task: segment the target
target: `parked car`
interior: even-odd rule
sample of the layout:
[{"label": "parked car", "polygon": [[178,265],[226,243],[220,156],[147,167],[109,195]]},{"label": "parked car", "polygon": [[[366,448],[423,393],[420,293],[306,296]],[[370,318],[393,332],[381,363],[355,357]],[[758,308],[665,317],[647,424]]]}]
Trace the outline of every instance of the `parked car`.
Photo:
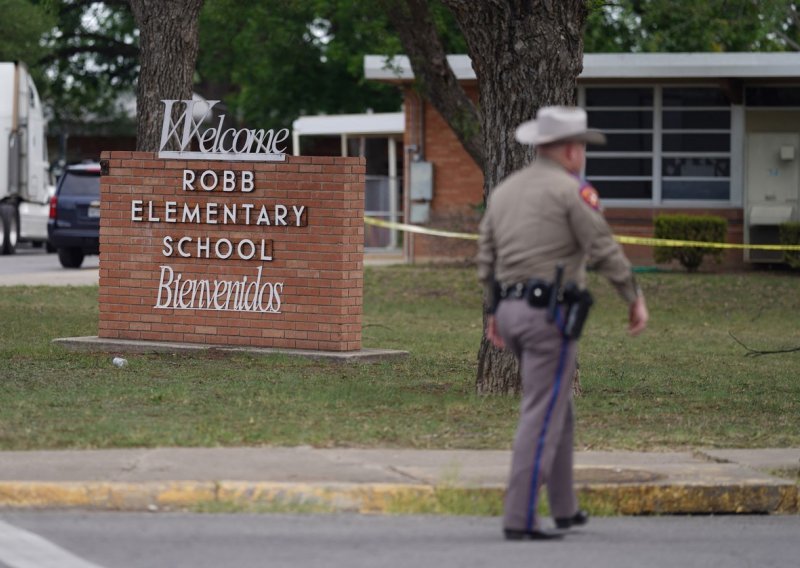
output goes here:
[{"label": "parked car", "polygon": [[59,180],[55,194],[51,199],[48,226],[48,242],[51,247],[55,248],[62,266],[66,268],[79,268],[86,255],[99,255],[100,201],[100,181],[101,171],[99,163],[84,163],[68,166]]}]

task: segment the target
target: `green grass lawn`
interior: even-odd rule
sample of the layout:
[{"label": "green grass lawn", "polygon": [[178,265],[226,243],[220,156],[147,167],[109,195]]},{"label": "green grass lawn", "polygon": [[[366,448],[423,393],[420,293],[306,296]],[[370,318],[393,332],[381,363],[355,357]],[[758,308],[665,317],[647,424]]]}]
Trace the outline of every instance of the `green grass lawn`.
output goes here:
[{"label": "green grass lawn", "polygon": [[[111,364],[112,355],[73,354],[49,343],[52,338],[97,334],[97,288],[5,287],[0,302],[0,449],[91,448],[148,446],[285,445],[444,448],[509,448],[519,404],[513,397],[477,397],[474,393],[477,346],[481,336],[480,290],[470,268],[397,266],[366,269],[364,345],[410,350],[408,360],[374,364],[316,363],[287,357],[130,355],[128,366],[119,370]],[[578,399],[577,447],[649,449],[702,446],[738,447],[800,446],[800,352],[748,358],[729,332],[755,350],[800,347],[800,281],[796,274],[755,272],[723,275],[670,273],[644,274],[640,278],[651,308],[652,325],[642,337],[631,339],[625,335],[626,309],[607,284],[591,278],[597,302],[580,347],[584,395]]]}]

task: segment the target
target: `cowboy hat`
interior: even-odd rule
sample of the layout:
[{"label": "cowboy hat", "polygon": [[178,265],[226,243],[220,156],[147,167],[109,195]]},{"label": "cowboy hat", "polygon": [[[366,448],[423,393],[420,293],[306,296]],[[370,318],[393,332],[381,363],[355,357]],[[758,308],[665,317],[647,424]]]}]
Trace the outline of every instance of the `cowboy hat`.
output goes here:
[{"label": "cowboy hat", "polygon": [[535,119],[524,122],[517,127],[515,137],[521,143],[536,146],[560,142],[574,141],[595,144],[606,144],[606,136],[598,130],[587,129],[587,114],[584,109],[576,107],[549,106],[540,108]]}]

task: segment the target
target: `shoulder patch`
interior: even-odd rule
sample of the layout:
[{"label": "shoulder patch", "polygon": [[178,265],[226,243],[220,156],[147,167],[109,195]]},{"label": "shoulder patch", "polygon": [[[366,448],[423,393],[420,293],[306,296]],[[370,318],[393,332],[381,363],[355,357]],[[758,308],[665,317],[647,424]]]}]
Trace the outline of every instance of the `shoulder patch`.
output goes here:
[{"label": "shoulder patch", "polygon": [[595,211],[601,211],[601,207],[599,195],[596,189],[587,183],[584,182],[579,189],[581,199]]}]

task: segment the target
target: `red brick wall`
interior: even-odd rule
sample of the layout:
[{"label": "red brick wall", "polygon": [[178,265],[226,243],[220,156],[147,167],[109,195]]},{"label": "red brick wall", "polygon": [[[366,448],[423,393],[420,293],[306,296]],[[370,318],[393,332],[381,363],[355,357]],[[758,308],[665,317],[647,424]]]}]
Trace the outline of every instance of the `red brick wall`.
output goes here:
[{"label": "red brick wall", "polygon": [[[442,229],[463,232],[475,232],[481,215],[480,209],[483,199],[483,173],[464,150],[456,136],[438,112],[427,102],[423,102],[424,141],[419,141],[420,99],[413,90],[405,90],[406,126],[404,143],[406,148],[413,144],[424,148],[424,159],[434,163],[434,189],[429,226]],[[423,261],[429,259],[458,261],[474,257],[475,245],[472,241],[413,235],[413,259]],[[466,91],[474,100],[478,99],[476,86],[466,85]]]},{"label": "red brick wall", "polygon": [[[425,159],[434,163],[434,192],[432,208],[435,212],[442,214],[445,209],[449,212],[474,212],[476,206],[480,206],[483,201],[483,172],[468,155],[455,135],[446,122],[430,103],[426,103],[425,116]],[[467,92],[476,102],[478,97],[476,87],[466,87]]]},{"label": "red brick wall", "polygon": [[[361,349],[364,184],[365,162],[363,158],[290,157],[278,163],[163,160],[144,152],[103,152],[109,172],[101,178],[100,287],[99,337],[262,347],[351,351]],[[253,172],[254,188],[251,192],[212,190],[183,191],[183,169],[197,171],[214,170],[221,179],[223,170]],[[227,239],[237,248],[244,239],[254,243],[255,255],[249,261],[234,254],[227,260],[214,258],[216,241]],[[170,295],[162,284],[163,265],[172,268],[174,280],[181,273],[181,288],[171,287],[171,308],[163,307]],[[203,223],[182,222],[183,204],[201,205]],[[223,206],[239,205],[237,224],[223,224]],[[205,207],[209,203],[218,203],[217,224],[206,224]],[[165,222],[165,202],[177,202],[176,222]],[[286,226],[276,224],[275,205],[287,207]],[[210,238],[210,259],[201,249],[198,259],[197,239]],[[262,206],[267,206],[270,226],[255,224]],[[184,236],[194,239],[183,248],[190,258],[177,255],[178,240]],[[173,256],[164,256],[164,237],[173,236]],[[245,224],[244,204],[253,204],[251,224]],[[261,306],[254,301],[259,266],[262,270],[259,285]],[[198,292],[192,300],[193,284],[183,284],[186,280],[200,282]],[[254,250],[246,242],[240,250],[248,258]],[[148,221],[150,200],[153,204],[153,215],[162,221]],[[273,301],[270,306],[268,282],[273,284]],[[142,208],[132,209],[133,200],[142,200]],[[223,242],[219,251],[226,256],[228,246]],[[273,260],[261,260],[263,239],[265,255]],[[301,213],[299,227],[293,205]],[[231,283],[230,301],[224,282]],[[212,309],[216,307],[239,308],[235,311]],[[203,285],[204,280],[212,284],[209,291]],[[180,309],[179,305],[201,309]]]}]

